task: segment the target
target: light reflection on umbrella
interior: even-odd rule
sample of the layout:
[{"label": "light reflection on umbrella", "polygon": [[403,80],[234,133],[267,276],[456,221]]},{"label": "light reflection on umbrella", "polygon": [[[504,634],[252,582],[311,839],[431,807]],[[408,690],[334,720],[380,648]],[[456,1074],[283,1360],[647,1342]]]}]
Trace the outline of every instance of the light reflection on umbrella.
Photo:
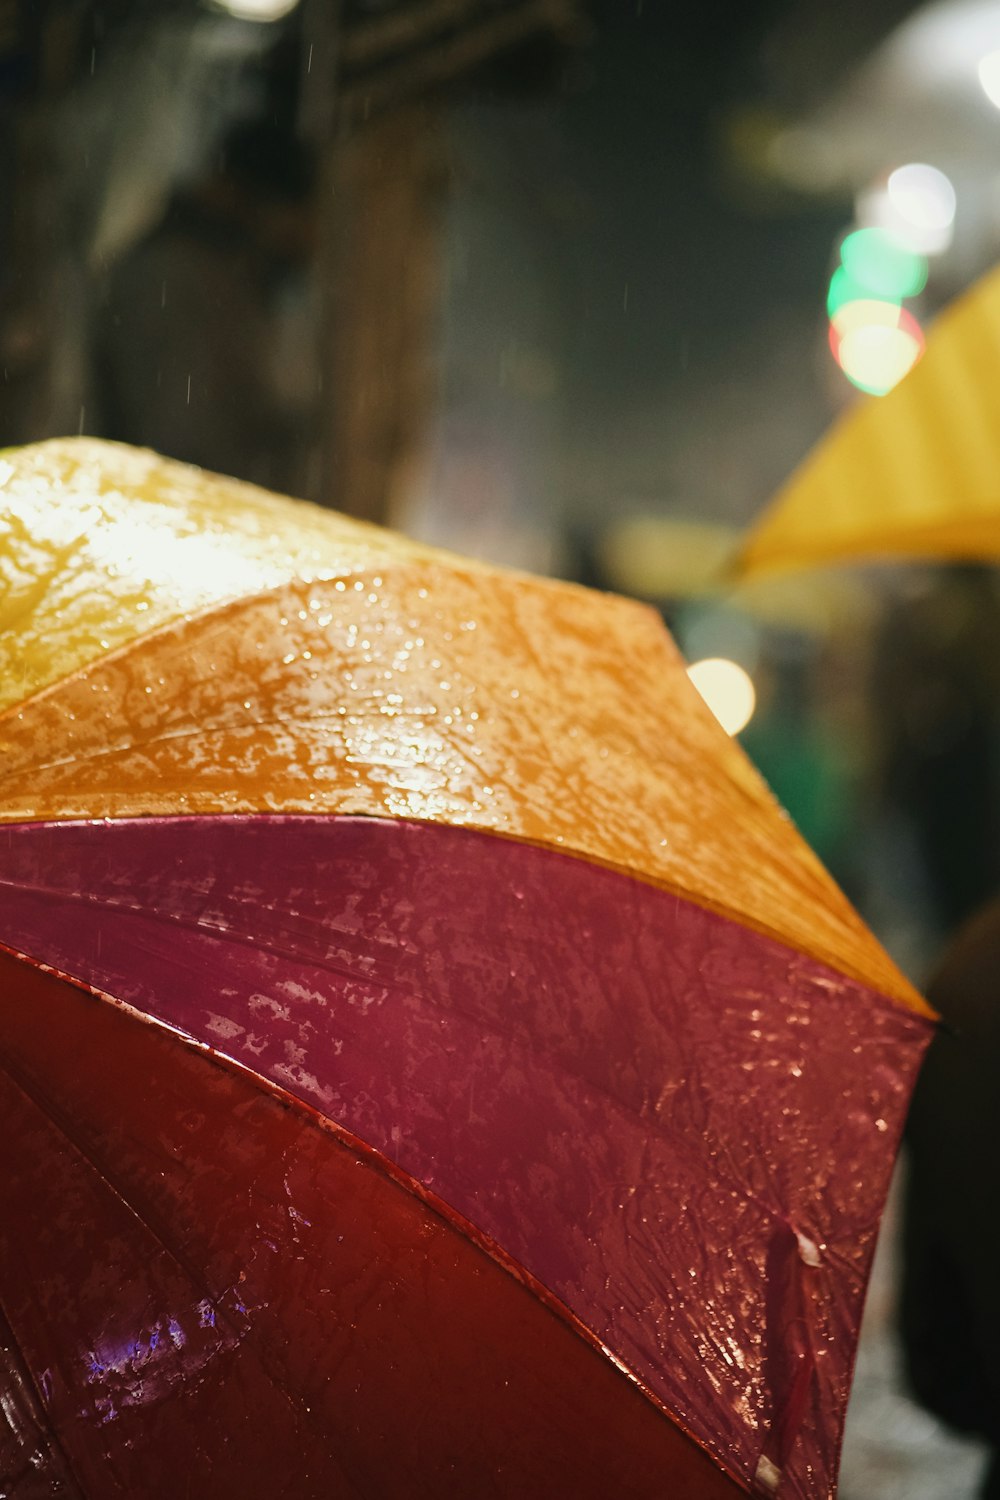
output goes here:
[{"label": "light reflection on umbrella", "polygon": [[656,614],[625,600],[487,568],[146,455],[80,440],[8,455],[3,493],[6,660],[22,663],[0,718],[4,1122],[15,1163],[0,1179],[0,1284],[7,1315],[10,1472],[71,1480],[85,1495],[272,1494],[608,1493],[719,1496],[749,1488],[811,1498],[831,1492],[864,1285],[907,1094],[929,1030],[928,1015],[698,698]]}]

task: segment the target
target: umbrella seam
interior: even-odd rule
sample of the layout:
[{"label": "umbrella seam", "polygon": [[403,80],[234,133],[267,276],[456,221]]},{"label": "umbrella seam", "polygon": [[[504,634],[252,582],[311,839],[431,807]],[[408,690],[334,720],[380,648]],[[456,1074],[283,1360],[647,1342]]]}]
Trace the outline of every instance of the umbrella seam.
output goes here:
[{"label": "umbrella seam", "polygon": [[[9,1057],[5,1055],[0,1066],[14,1085],[42,1114],[53,1122],[76,1155],[89,1165],[131,1217],[147,1229],[166,1255],[172,1260],[194,1286],[198,1287],[199,1277],[195,1267],[187,1262],[179,1252],[171,1247],[163,1231],[153,1222],[144,1218],[132,1207],[114,1179],[105,1172],[91,1154],[72,1134],[72,1122],[68,1120],[56,1101],[48,1099],[45,1094],[32,1087]],[[212,1301],[217,1304],[230,1288],[226,1288],[223,1292],[212,1296]],[[86,992],[97,998],[97,994],[87,986]],[[244,1330],[239,1336],[240,1342],[245,1334]],[[182,1035],[176,1028],[169,1028]]]},{"label": "umbrella seam", "polygon": [[[13,1357],[19,1367],[19,1372],[26,1381],[39,1410],[47,1420],[44,1434],[50,1448],[58,1455],[70,1480],[76,1489],[76,1500],[84,1500],[84,1492],[72,1461],[53,1425],[48,1420],[48,1410],[20,1344],[2,1298],[0,1298],[0,1322],[11,1342]],[[0,1480],[6,1478],[0,1474]]]},{"label": "umbrella seam", "polygon": [[[343,1149],[354,1152],[401,1190],[417,1198],[454,1232],[463,1233],[478,1250],[537,1296],[545,1308],[569,1327],[583,1342],[605,1357],[643,1396],[739,1487],[749,1494],[751,1486],[745,1476],[734,1472],[722,1458],[691,1431],[685,1420],[662,1400],[631,1367],[578,1318],[569,1306],[533,1273],[465,1215],[378,1149],[286,1088],[176,1026],[139,1010],[135,1006],[47,964],[44,970],[82,992],[124,1013],[135,1023],[148,1025],[176,1038],[178,1043],[200,1054],[208,1063],[250,1080],[265,1095],[304,1116],[315,1127],[331,1135]],[[28,956],[0,941],[0,950],[22,960]]]},{"label": "umbrella seam", "polygon": [[[242,1345],[250,1330],[249,1322],[242,1328],[234,1321],[231,1310],[225,1306],[225,1298],[236,1289],[234,1284],[216,1292],[206,1285],[206,1278],[168,1242],[159,1215],[140,1213],[129,1201],[115,1179],[99,1165],[91,1150],[86,1148],[77,1137],[71,1134],[65,1116],[56,1104],[28,1085],[17,1068],[11,1066],[10,1058],[4,1058],[2,1068],[14,1085],[44,1116],[52,1121],[73,1152],[93,1170],[133,1220],[149,1232],[162,1251],[180,1270],[196,1291],[204,1286],[214,1309],[219,1310],[235,1336],[235,1346]],[[303,1398],[298,1398],[277,1379],[273,1370],[257,1358],[270,1384],[292,1408],[302,1414],[308,1414],[310,1410]],[[341,1467],[335,1453],[328,1448],[328,1455]],[[201,1046],[195,1037],[185,1037],[196,1046]],[[355,1486],[355,1494],[363,1499],[364,1492]],[[187,1035],[171,1027],[180,1038]],[[248,1078],[253,1076],[249,1070],[243,1070]],[[262,1096],[268,1097],[267,1090],[262,1090]],[[224,1347],[219,1353],[228,1352]]]},{"label": "umbrella seam", "polygon": [[[615,1111],[633,1122],[638,1132],[654,1136],[669,1150],[676,1150],[683,1145],[685,1136],[667,1131],[655,1115],[645,1116],[640,1108],[619,1097],[603,1084],[584,1073],[563,1064],[549,1052],[535,1049],[535,1055],[541,1057],[553,1075],[567,1078],[583,1092],[590,1091],[602,1097]],[[783,1223],[795,1231],[797,1218],[784,1203],[777,1207],[753,1192],[731,1167],[724,1175],[720,1174],[717,1191],[732,1190],[745,1204],[753,1206],[775,1223]],[[151,1013],[142,1010],[133,1002],[111,994],[98,986],[92,987],[89,981],[72,978],[74,982],[127,1008],[159,1025],[164,1025],[185,1037],[196,1046],[205,1047],[242,1069],[248,1066],[230,1053]],[[454,1013],[476,1027],[486,1026],[492,1035],[503,1038],[504,1034],[495,1024],[459,1005],[440,1006],[420,988],[407,989],[387,981],[380,981],[380,987],[405,998],[414,999],[443,1014]],[[355,1135],[352,1127],[333,1118],[265,1073],[267,1080],[328,1120],[337,1128]],[[234,939],[245,947],[287,958],[298,957],[291,951],[268,943],[251,940],[248,936],[239,936]],[[317,957],[309,962],[325,972],[357,982],[359,977],[366,982],[371,982],[368,976],[359,976]],[[199,931],[201,924],[182,918],[173,918],[172,922],[186,929]],[[528,1039],[512,1031],[511,1038],[517,1045],[528,1048]],[[45,965],[45,961],[18,950],[14,950],[30,962]],[[380,1148],[366,1141],[366,1146],[400,1166]],[[124,908],[142,920],[149,920],[143,914],[131,908]],[[713,1159],[719,1167],[723,1158],[720,1154]],[[208,929],[211,937],[224,929]],[[841,1268],[847,1270],[848,1262],[839,1260]],[[75,898],[87,903],[89,899],[82,895]],[[405,1167],[398,1168],[412,1176]],[[12,883],[0,881],[0,886]],[[810,1226],[815,1232],[819,1226]]]},{"label": "umbrella seam", "polygon": [[[798,947],[779,931],[706,895],[697,895],[665,877],[642,873],[581,847],[520,836],[495,825],[462,821],[447,826],[549,851],[613,873],[644,886],[660,890],[695,907],[721,917],[776,944],[791,953],[820,964],[842,978],[860,986],[894,1010],[916,1017],[933,1027],[940,1018],[903,975],[898,994],[878,985],[853,965],[839,960],[839,967],[828,954]],[[412,823],[418,826],[440,826],[435,819],[410,816],[404,819],[392,813],[372,813],[366,810],[317,812],[305,810],[284,814],[265,809],[169,814],[171,821],[186,821],[209,817],[251,819],[287,816],[331,820],[341,817],[361,818],[380,823]],[[32,826],[56,828],[75,823],[94,827],[109,823],[139,823],[169,816],[156,812],[125,818],[96,818],[84,812],[75,818],[71,813],[58,822],[42,818],[36,825],[23,819],[4,819],[0,808],[0,829]]]}]

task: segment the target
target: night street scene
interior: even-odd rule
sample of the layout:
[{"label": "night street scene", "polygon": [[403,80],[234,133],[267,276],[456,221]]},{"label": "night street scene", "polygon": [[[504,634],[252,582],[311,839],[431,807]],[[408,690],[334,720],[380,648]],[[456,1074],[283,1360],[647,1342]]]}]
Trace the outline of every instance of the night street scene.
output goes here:
[{"label": "night street scene", "polygon": [[0,0],[0,1129],[0,1500],[529,1500],[621,1496],[636,1500],[996,1500],[1000,1495],[1000,1182],[1000,782],[1000,6],[971,0]]}]

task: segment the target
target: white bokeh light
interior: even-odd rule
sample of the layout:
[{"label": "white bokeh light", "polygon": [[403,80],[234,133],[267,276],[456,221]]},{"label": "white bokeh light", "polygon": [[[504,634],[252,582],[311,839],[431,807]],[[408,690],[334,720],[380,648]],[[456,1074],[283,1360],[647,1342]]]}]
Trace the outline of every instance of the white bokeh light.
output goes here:
[{"label": "white bokeh light", "polygon": [[266,23],[274,22],[282,19],[295,9],[300,0],[212,0],[212,8],[221,11],[235,19]]},{"label": "white bokeh light", "polygon": [[877,395],[887,394],[911,369],[922,353],[922,343],[906,326],[895,326],[872,322],[850,328],[840,340],[837,352],[837,358],[843,372],[854,385],[867,392]]},{"label": "white bokeh light", "polygon": [[887,187],[890,200],[903,219],[918,229],[941,229],[953,223],[956,209],[956,194],[950,179],[938,169],[926,163],[910,163],[898,168],[889,175]]},{"label": "white bokeh light", "polygon": [[756,695],[753,683],[747,672],[734,661],[719,657],[700,660],[688,667],[688,676],[722,727],[731,735],[739,734],[751,720],[756,704]]},{"label": "white bokeh light", "polygon": [[859,220],[863,225],[884,229],[913,251],[925,255],[939,255],[951,246],[954,235],[957,196],[951,180],[939,169],[925,162],[911,162],[896,168],[884,183],[869,188],[858,198],[857,211]]},{"label": "white bokeh light", "polygon": [[995,107],[1000,108],[1000,49],[989,52],[981,58],[978,64],[978,74],[980,83],[989,100]]}]

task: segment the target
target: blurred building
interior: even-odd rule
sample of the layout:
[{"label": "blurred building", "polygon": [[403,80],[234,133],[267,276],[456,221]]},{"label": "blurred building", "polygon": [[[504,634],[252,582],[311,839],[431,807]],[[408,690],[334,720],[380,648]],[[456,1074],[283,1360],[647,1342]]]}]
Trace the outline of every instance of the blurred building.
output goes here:
[{"label": "blurred building", "polygon": [[556,60],[583,37],[576,0],[461,0],[337,6],[322,0],[39,1],[0,13],[0,54],[8,169],[5,278],[0,284],[0,345],[6,371],[0,419],[8,442],[75,430],[150,444],[176,455],[375,517],[384,516],[409,466],[428,403],[440,221],[447,167],[440,140],[442,112],[458,87],[488,75],[498,90],[534,77],[545,88]]}]

